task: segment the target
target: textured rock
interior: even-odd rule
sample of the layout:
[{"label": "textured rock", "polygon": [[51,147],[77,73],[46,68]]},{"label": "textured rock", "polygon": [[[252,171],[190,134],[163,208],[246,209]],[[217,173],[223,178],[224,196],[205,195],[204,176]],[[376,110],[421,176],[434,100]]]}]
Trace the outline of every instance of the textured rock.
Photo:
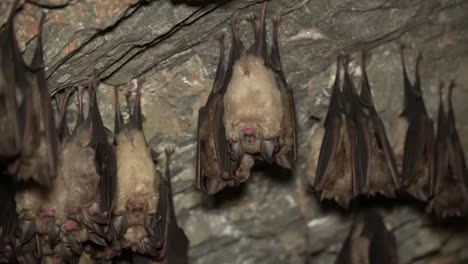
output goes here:
[{"label": "textured rock", "polygon": [[[281,53],[288,83],[294,88],[300,131],[300,159],[293,176],[275,175],[275,171],[254,173],[246,185],[210,199],[194,190],[195,144],[198,108],[205,103],[214,77],[217,59],[216,35],[228,29],[228,21],[237,13],[243,40],[253,42],[250,26],[245,20],[246,14],[258,11],[260,1],[220,1],[204,6],[208,1],[190,1],[190,5],[179,3],[184,1],[91,0],[81,1],[49,0],[35,0],[38,6],[27,4],[15,21],[21,45],[29,56],[34,45],[40,9],[47,13],[44,41],[48,81],[51,93],[67,86],[85,81],[95,67],[105,85],[101,85],[99,96],[102,114],[108,127],[113,128],[112,85],[122,85],[121,90],[130,89],[125,83],[138,76],[146,78],[142,102],[145,132],[152,146],[159,151],[168,143],[178,147],[172,164],[176,207],[180,223],[191,240],[191,263],[303,263],[305,255],[309,255],[313,263],[332,263],[350,227],[353,213],[345,213],[332,206],[320,206],[315,197],[308,193],[303,183],[305,172],[304,156],[307,152],[308,140],[325,115],[334,74],[334,59],[340,51],[352,52],[355,59],[351,66],[353,76],[360,77],[359,52],[364,49],[370,52],[368,71],[377,108],[390,130],[391,119],[401,111],[403,91],[400,59],[398,55],[398,40],[408,44],[408,66],[411,75],[418,50],[425,56],[421,66],[424,95],[431,116],[436,118],[438,82],[454,79],[458,85],[454,93],[454,103],[460,136],[464,147],[468,151],[468,124],[464,115],[468,110],[468,22],[468,1],[448,0],[373,0],[369,1],[307,0],[272,0],[269,9],[268,17],[279,14],[282,18],[280,37]],[[439,223],[424,215],[423,207],[403,201],[386,202],[382,210],[387,225],[395,231],[401,263],[466,263],[468,259],[468,230],[459,223]],[[0,2],[0,21],[4,24],[13,0]],[[75,121],[71,114],[68,121]]]}]

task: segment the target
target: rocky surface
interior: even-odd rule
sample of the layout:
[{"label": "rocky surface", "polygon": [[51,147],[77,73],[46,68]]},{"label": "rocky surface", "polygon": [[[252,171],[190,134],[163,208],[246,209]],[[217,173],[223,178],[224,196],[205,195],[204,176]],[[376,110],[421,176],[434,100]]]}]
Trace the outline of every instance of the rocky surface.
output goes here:
[{"label": "rocky surface", "polygon": [[[248,14],[259,10],[261,1],[190,1],[186,4],[181,1],[157,0],[151,1],[121,0],[35,0],[23,7],[15,22],[20,44],[28,56],[34,46],[40,10],[47,13],[44,36],[45,56],[50,93],[84,81],[95,68],[102,82],[99,97],[102,112],[107,126],[113,128],[112,85],[121,85],[122,90],[130,89],[126,83],[137,77],[146,78],[142,106],[146,121],[144,125],[146,135],[153,147],[160,150],[167,144],[177,145],[177,151],[172,165],[176,207],[180,223],[191,240],[190,263],[303,263],[307,255],[313,263],[332,263],[349,229],[353,214],[344,212],[333,206],[320,206],[316,198],[308,192],[303,183],[306,167],[304,163],[310,137],[325,115],[333,77],[335,56],[341,51],[352,52],[355,59],[351,67],[354,76],[360,77],[359,52],[364,49],[369,52],[368,70],[377,108],[388,126],[401,109],[403,92],[400,60],[398,54],[399,41],[408,45],[408,64],[411,75],[418,50],[425,56],[421,66],[423,88],[427,106],[434,119],[437,108],[437,89],[439,81],[455,80],[458,84],[453,97],[459,132],[464,148],[468,151],[468,124],[465,116],[468,106],[468,1],[454,0],[372,0],[368,1],[308,0],[272,0],[267,16],[279,15],[282,19],[280,35],[281,53],[288,83],[294,88],[300,131],[300,159],[292,176],[282,175],[260,168],[244,186],[210,199],[194,190],[195,143],[198,108],[205,103],[214,77],[217,58],[216,35],[228,31],[228,21],[237,14],[244,41],[252,43],[252,31],[245,19]],[[423,206],[404,201],[391,202],[382,201],[386,224],[395,231],[399,247],[400,263],[468,263],[468,229],[460,222],[440,223],[424,215]],[[0,2],[0,23],[5,23],[12,1],[8,0]],[[69,115],[69,121],[74,122],[74,115]]]}]

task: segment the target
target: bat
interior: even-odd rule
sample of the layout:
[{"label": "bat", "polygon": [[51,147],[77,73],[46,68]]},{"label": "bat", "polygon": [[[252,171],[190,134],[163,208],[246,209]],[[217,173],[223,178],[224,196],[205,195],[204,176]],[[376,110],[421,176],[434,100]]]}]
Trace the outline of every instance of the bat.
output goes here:
[{"label": "bat", "polygon": [[170,178],[170,165],[171,157],[174,152],[174,148],[166,148],[165,151],[166,156],[165,165],[165,171],[159,189],[160,198],[158,201],[158,206],[157,211],[161,216],[159,222],[153,222],[151,224],[156,236],[160,237],[160,242],[156,244],[154,250],[157,253],[153,256],[144,255],[140,253],[136,252],[132,254],[133,263],[152,264],[188,263],[188,252],[189,242],[183,230],[177,225],[177,221],[174,210],[172,190]]},{"label": "bat", "polygon": [[435,145],[434,160],[434,172],[431,189],[431,199],[427,208],[429,212],[432,212],[439,217],[443,218],[453,216],[466,216],[468,212],[468,172],[464,154],[456,127],[455,118],[451,99],[455,83],[452,81],[449,86],[448,99],[448,109],[446,113],[443,101],[443,84],[441,83],[439,90],[439,104],[437,133]]},{"label": "bat", "polygon": [[341,85],[340,74],[342,65],[341,57],[337,57],[335,80],[332,89],[328,110],[323,126],[318,128],[309,142],[308,164],[307,177],[315,192],[319,194],[321,199],[333,199],[341,206],[347,208],[351,200],[355,197],[356,193],[353,189],[353,179],[349,160],[351,156],[351,148],[346,129],[344,125],[343,106],[343,95],[341,89]]},{"label": "bat", "polygon": [[35,51],[30,65],[26,64],[19,49],[15,35],[13,21],[19,1],[16,1],[11,12],[6,25],[0,33],[0,58],[1,62],[0,81],[0,89],[1,111],[0,123],[2,136],[0,140],[0,160],[7,165],[9,174],[22,181],[32,180],[44,185],[48,185],[51,179],[56,176],[58,159],[58,140],[55,131],[55,125],[51,102],[46,83],[44,68],[42,40],[42,31],[45,15],[41,16]]},{"label": "bat", "polygon": [[369,162],[369,171],[370,173],[367,178],[366,187],[366,191],[369,196],[378,193],[391,198],[395,197],[395,191],[400,188],[400,177],[396,160],[394,153],[387,136],[384,125],[375,108],[371,93],[370,86],[366,70],[365,58],[366,56],[364,52],[362,54],[362,62],[361,66],[362,70],[362,77],[360,98],[360,102],[363,107],[361,108],[365,111],[367,118],[367,124],[370,135]]},{"label": "bat", "polygon": [[152,258],[138,254],[135,254],[134,259],[134,263],[158,263],[162,264],[181,263],[179,264],[188,263],[188,255],[189,241],[184,232],[178,225],[174,209],[173,198],[170,176],[170,165],[171,157],[175,150],[171,148],[166,148],[165,151],[166,156],[165,167],[165,172],[160,185],[159,188],[160,199],[158,201],[158,207],[157,211],[161,216],[160,221],[156,223],[151,223],[154,225],[153,229],[156,233],[154,234],[162,239],[156,248],[154,249],[157,253],[156,257]]},{"label": "bat", "polygon": [[388,231],[380,215],[375,212],[369,211],[359,217],[355,222],[337,257],[335,264],[360,264],[364,263],[371,264],[394,264],[398,263],[398,257],[396,241],[392,232]]},{"label": "bat", "polygon": [[118,241],[121,248],[128,249],[134,252],[155,257],[155,245],[160,244],[160,239],[153,230],[152,224],[159,221],[158,201],[163,198],[159,192],[159,186],[161,185],[160,176],[156,170],[151,153],[151,150],[147,143],[143,132],[141,104],[141,92],[143,80],[136,80],[136,97],[133,109],[130,113],[130,119],[128,125],[125,126],[120,109],[117,86],[115,89],[115,134],[114,143],[116,151],[117,167],[117,182],[112,222],[115,235],[114,240]]},{"label": "bat", "polygon": [[414,84],[411,84],[407,73],[404,54],[404,46],[401,44],[400,51],[403,68],[404,90],[404,109],[394,122],[393,129],[394,146],[394,150],[398,165],[401,166],[401,181],[403,190],[415,198],[422,201],[426,201],[430,198],[431,186],[431,179],[433,179],[433,162],[434,140],[433,121],[428,115],[424,102],[421,86],[419,71],[419,67],[422,56],[418,54],[415,70],[415,79]]},{"label": "bat", "polygon": [[211,92],[206,104],[199,111],[197,153],[197,165],[196,188],[210,194],[216,193],[228,186],[233,186],[245,181],[249,178],[251,169],[257,160],[262,160],[270,163],[274,163],[286,169],[291,169],[297,157],[296,118],[293,90],[288,86],[282,69],[278,43],[279,18],[273,19],[273,33],[271,54],[267,54],[265,21],[267,4],[265,0],[262,7],[259,24],[254,16],[249,19],[254,29],[255,37],[255,43],[245,52],[236,23],[234,18],[231,23],[232,43],[227,69],[224,69],[224,45],[221,37],[220,58],[218,64],[216,76]]}]

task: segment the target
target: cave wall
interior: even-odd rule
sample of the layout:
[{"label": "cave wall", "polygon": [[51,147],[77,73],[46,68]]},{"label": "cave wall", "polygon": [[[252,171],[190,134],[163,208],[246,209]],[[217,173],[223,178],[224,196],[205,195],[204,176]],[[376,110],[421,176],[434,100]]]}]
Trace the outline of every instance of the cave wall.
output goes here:
[{"label": "cave wall", "polygon": [[[454,80],[457,84],[453,99],[459,132],[465,151],[468,150],[468,124],[466,120],[468,93],[468,1],[454,0],[370,0],[366,1],[310,0],[272,0],[268,8],[268,18],[278,14],[282,20],[280,31],[280,50],[288,83],[293,87],[297,105],[300,143],[299,159],[293,175],[289,177],[259,170],[254,173],[246,184],[219,197],[209,198],[194,190],[196,128],[199,108],[205,103],[214,78],[218,56],[216,37],[221,32],[229,33],[229,20],[237,15],[243,40],[248,44],[253,42],[251,29],[246,16],[259,10],[261,1],[193,1],[187,4],[166,0],[142,1],[132,0],[33,0],[36,4],[26,4],[16,19],[15,25],[20,44],[28,57],[34,47],[40,10],[47,13],[44,34],[45,60],[50,93],[85,81],[95,68],[102,82],[98,96],[106,126],[113,128],[113,85],[121,85],[122,91],[129,88],[127,82],[136,77],[145,78],[142,105],[145,118],[144,129],[151,146],[158,151],[169,144],[177,147],[173,163],[173,182],[178,219],[191,241],[190,263],[303,263],[305,255],[309,255],[313,263],[332,263],[347,234],[353,217],[353,213],[345,213],[332,206],[322,206],[304,185],[305,161],[309,139],[325,115],[334,76],[336,55],[343,50],[354,55],[351,70],[354,77],[360,77],[359,57],[362,49],[369,53],[368,72],[376,106],[389,130],[392,119],[401,111],[403,100],[403,83],[398,49],[400,41],[407,45],[407,63],[412,77],[417,53],[422,52],[421,76],[426,106],[435,120],[438,103],[437,90],[440,81]],[[458,224],[440,223],[426,216],[422,207],[401,200],[381,207],[387,226],[395,232],[399,249],[400,263],[466,263],[468,259],[468,230]],[[13,0],[0,2],[0,24],[5,22]],[[72,109],[68,119],[71,124],[76,120],[76,112]]]}]

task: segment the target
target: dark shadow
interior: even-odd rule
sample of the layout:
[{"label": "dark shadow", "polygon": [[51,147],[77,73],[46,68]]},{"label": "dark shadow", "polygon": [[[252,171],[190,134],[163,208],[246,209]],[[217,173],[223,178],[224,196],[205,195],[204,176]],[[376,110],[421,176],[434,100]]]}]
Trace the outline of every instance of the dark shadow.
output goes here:
[{"label": "dark shadow", "polygon": [[252,174],[256,173],[260,173],[259,172],[263,174],[271,180],[277,183],[281,183],[286,184],[292,183],[294,178],[293,176],[293,172],[290,170],[281,167],[275,164],[271,164],[266,162],[261,161],[257,161],[252,169]]},{"label": "dark shadow", "polygon": [[205,195],[205,196],[201,204],[203,208],[208,209],[216,209],[223,206],[228,203],[238,200],[246,193],[247,189],[247,184],[243,183],[238,186],[232,187],[227,187],[222,190],[216,194],[212,195]]}]

